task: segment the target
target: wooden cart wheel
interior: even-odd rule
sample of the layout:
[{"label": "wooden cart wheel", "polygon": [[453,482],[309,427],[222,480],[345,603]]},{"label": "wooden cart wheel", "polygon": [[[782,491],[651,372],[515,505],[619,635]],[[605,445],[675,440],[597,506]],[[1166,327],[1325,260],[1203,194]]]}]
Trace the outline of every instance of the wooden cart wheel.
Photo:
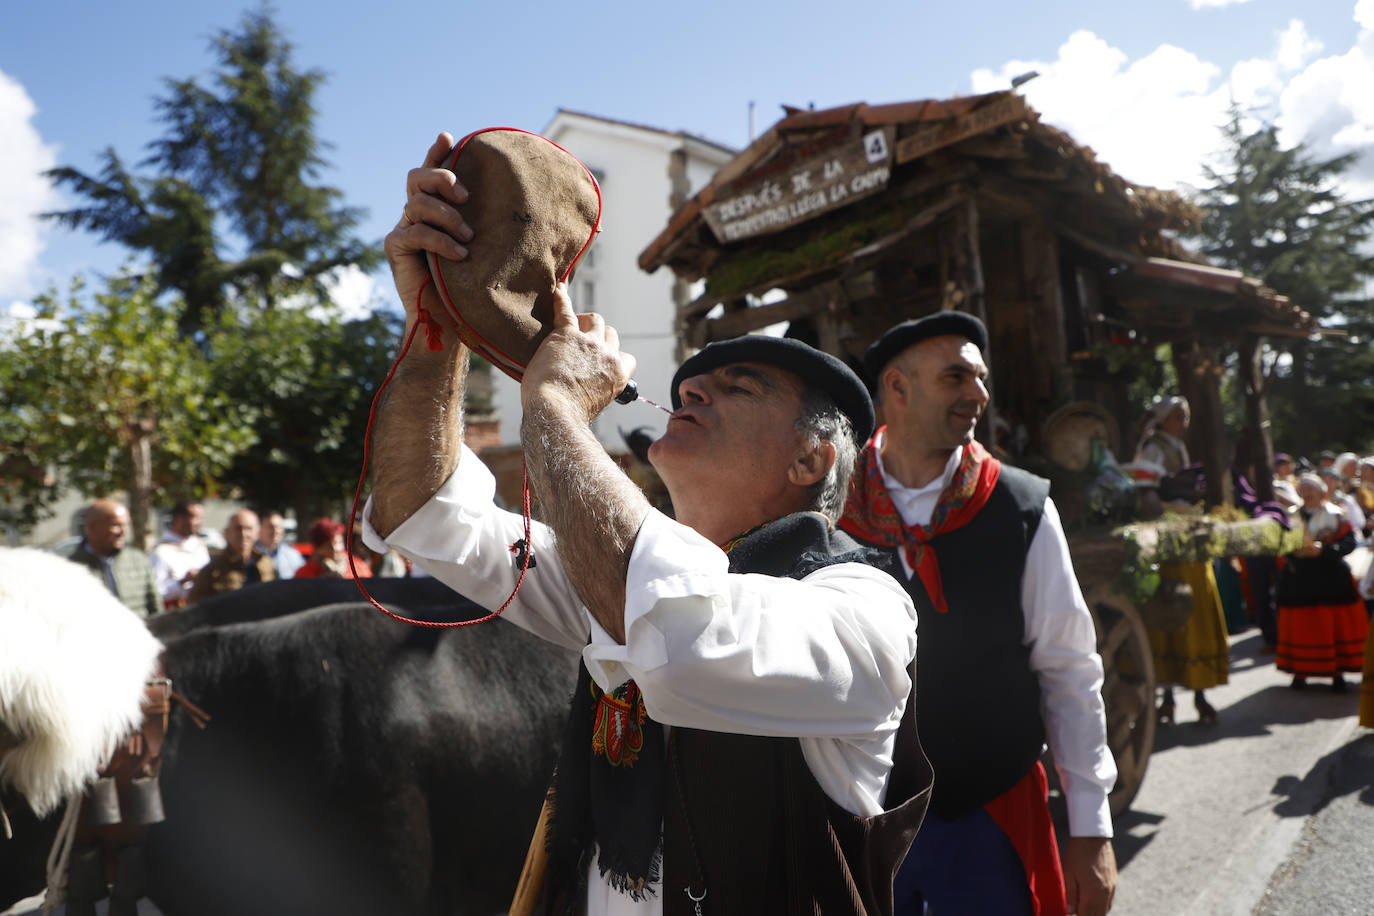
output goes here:
[{"label": "wooden cart wheel", "polygon": [[1111,590],[1107,583],[1086,586],[1084,596],[1096,625],[1098,650],[1104,665],[1103,699],[1105,707],[1108,745],[1119,769],[1117,782],[1109,797],[1111,813],[1115,817],[1127,810],[1142,784],[1154,740],[1156,725],[1153,658],[1146,630],[1132,602]]}]

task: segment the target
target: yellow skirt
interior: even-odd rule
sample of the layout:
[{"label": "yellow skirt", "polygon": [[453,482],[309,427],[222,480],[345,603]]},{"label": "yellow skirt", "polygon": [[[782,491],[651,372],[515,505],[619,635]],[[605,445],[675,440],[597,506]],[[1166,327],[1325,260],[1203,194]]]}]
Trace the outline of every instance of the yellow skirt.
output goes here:
[{"label": "yellow skirt", "polygon": [[1223,608],[1211,563],[1171,563],[1160,568],[1163,575],[1183,582],[1193,590],[1193,610],[1185,624],[1169,632],[1147,626],[1155,666],[1156,682],[1162,686],[1173,684],[1188,689],[1199,690],[1226,684],[1229,676],[1229,646]]}]

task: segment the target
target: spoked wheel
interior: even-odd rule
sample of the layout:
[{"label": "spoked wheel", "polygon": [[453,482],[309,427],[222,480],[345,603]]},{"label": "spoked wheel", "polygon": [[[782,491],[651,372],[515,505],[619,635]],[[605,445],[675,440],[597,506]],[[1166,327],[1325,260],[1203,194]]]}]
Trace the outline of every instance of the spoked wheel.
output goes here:
[{"label": "spoked wheel", "polygon": [[1102,693],[1105,707],[1108,745],[1116,761],[1119,778],[1109,797],[1111,813],[1115,817],[1126,811],[1142,784],[1153,745],[1156,726],[1153,658],[1146,630],[1133,603],[1102,584],[1086,588],[1084,596],[1096,625],[1098,651],[1103,660],[1104,678]]}]

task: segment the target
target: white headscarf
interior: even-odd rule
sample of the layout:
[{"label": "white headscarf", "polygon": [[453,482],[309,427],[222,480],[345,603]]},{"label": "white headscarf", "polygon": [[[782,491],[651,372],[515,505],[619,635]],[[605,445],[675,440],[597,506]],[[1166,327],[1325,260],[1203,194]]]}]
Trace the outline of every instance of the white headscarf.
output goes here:
[{"label": "white headscarf", "polygon": [[1144,423],[1137,448],[1137,454],[1159,428],[1160,424],[1177,408],[1181,407],[1184,411],[1186,416],[1190,416],[1190,405],[1186,398],[1177,395],[1158,398],[1148,407],[1144,416]]}]

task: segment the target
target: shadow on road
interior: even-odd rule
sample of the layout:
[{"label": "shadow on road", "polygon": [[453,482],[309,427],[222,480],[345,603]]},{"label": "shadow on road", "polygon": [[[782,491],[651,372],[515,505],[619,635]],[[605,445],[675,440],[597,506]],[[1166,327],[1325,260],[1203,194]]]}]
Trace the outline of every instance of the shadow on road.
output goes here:
[{"label": "shadow on road", "polygon": [[[1219,708],[1219,723],[1212,727],[1188,721],[1157,729],[1153,752],[1158,753],[1177,747],[1193,747],[1223,739],[1261,737],[1272,733],[1272,726],[1298,725],[1320,719],[1348,718],[1358,714],[1359,696],[1357,687],[1341,695],[1331,692],[1324,682],[1312,682],[1305,690],[1296,690],[1283,686],[1269,686],[1231,705]],[[1191,704],[1191,692],[1176,692],[1180,707]]]},{"label": "shadow on road", "polygon": [[1359,802],[1374,806],[1374,733],[1365,733],[1318,760],[1303,778],[1290,775],[1280,776],[1271,792],[1275,795],[1284,797],[1274,807],[1274,813],[1284,817],[1304,817],[1321,811],[1335,798],[1357,793]]},{"label": "shadow on road", "polygon": [[[1359,702],[1358,676],[1345,675],[1351,689],[1342,694],[1332,693],[1326,680],[1313,680],[1302,690],[1276,685],[1267,686],[1230,705],[1219,707],[1219,725],[1205,726],[1189,718],[1193,704],[1193,691],[1175,688],[1176,701],[1184,722],[1157,728],[1153,751],[1159,753],[1177,747],[1193,747],[1229,738],[1261,737],[1270,734],[1273,726],[1298,725],[1319,719],[1335,719],[1357,715]],[[1233,676],[1259,668],[1273,667],[1273,654],[1261,654],[1262,638],[1257,631],[1250,635],[1232,641],[1229,654]],[[1219,689],[1207,692],[1208,699],[1217,705]]]},{"label": "shadow on road", "polygon": [[[1160,834],[1155,828],[1165,820],[1165,815],[1145,812],[1130,809],[1113,820],[1114,837],[1112,843],[1119,870],[1127,866],[1134,857],[1148,846]],[[1065,824],[1065,835],[1067,835],[1067,824]]]},{"label": "shadow on road", "polygon": [[[1113,836],[1112,844],[1119,870],[1124,867],[1137,854],[1150,844],[1158,833],[1155,828],[1166,819],[1164,815],[1129,809],[1122,814],[1113,818]],[[1061,793],[1055,790],[1049,797],[1049,806],[1061,857],[1069,834],[1066,804]]]}]

